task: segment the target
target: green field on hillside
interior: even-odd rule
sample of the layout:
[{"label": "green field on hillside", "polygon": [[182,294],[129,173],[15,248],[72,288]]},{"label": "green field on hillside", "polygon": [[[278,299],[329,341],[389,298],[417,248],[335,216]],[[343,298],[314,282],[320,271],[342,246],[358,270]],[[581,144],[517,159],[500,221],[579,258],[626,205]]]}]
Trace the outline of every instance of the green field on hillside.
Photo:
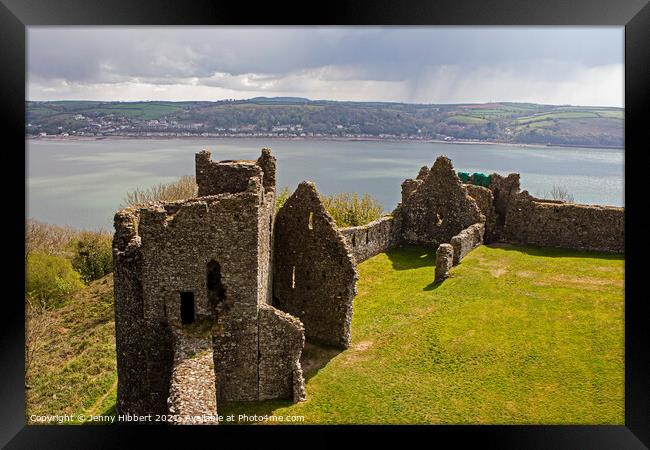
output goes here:
[{"label": "green field on hillside", "polygon": [[[434,253],[422,248],[406,247],[373,257],[359,265],[358,294],[354,301],[351,348],[341,351],[308,345],[302,354],[308,400],[295,405],[285,401],[219,404],[219,414],[273,414],[277,416],[303,415],[306,423],[337,423],[624,424],[624,261],[623,256],[499,245],[478,247],[450,272],[452,276],[441,284],[433,284]],[[52,329],[44,355],[38,360],[27,396],[27,414],[113,414],[116,391],[114,332],[112,301],[112,279],[110,275],[95,282],[54,313]]]}]

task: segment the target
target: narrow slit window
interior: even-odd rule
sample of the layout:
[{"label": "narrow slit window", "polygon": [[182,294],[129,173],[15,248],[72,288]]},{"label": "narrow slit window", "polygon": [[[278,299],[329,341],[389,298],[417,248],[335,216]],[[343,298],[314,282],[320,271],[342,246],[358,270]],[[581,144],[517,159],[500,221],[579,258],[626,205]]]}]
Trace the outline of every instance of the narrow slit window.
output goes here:
[{"label": "narrow slit window", "polygon": [[226,298],[226,293],[225,288],[222,283],[222,278],[220,266],[216,261],[212,260],[207,265],[207,294],[209,302],[214,307],[216,307],[223,303]]},{"label": "narrow slit window", "polygon": [[296,269],[294,265],[292,268],[292,289],[295,289],[295,279]]},{"label": "narrow slit window", "polygon": [[310,212],[309,215],[308,222],[308,226],[309,230],[313,230],[313,212]]},{"label": "narrow slit window", "polygon": [[365,243],[368,244],[369,242],[369,230],[366,230]]},{"label": "narrow slit window", "polygon": [[186,324],[192,324],[195,320],[195,301],[193,292],[180,292],[180,309],[181,323],[185,325]]}]

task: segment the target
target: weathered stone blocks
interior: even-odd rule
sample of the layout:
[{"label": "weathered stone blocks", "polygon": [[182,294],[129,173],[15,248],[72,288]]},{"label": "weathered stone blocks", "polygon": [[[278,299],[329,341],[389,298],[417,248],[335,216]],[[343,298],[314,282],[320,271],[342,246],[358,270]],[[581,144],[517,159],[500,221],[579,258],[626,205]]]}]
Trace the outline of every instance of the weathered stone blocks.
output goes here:
[{"label": "weathered stone blocks", "polygon": [[216,384],[211,336],[207,333],[187,333],[180,329],[174,329],[174,360],[171,378],[168,403],[170,418],[169,422],[176,424],[217,424]]},{"label": "weathered stone blocks", "polygon": [[[197,182],[200,196],[185,201],[153,203],[120,211],[115,215],[114,264],[117,362],[118,366],[118,413],[165,414],[172,410],[188,416],[214,410],[217,400],[251,401],[263,398],[293,398],[296,392],[304,391],[299,360],[305,334],[298,320],[271,307],[271,262],[275,185],[275,159],[266,148],[257,161],[210,161],[210,152],[204,151],[196,155]],[[198,341],[192,331],[198,323],[210,323],[207,336]]]},{"label": "weathered stone blocks", "polygon": [[444,243],[439,245],[436,251],[436,256],[435,277],[434,282],[440,282],[449,277],[449,271],[453,266],[454,250],[451,244]]},{"label": "weathered stone blocks", "polygon": [[345,237],[357,264],[362,262],[375,255],[389,250],[399,244],[399,231],[400,219],[393,216],[386,216],[362,226],[339,228],[340,233]]},{"label": "weathered stone blocks", "polygon": [[[460,181],[449,159],[445,156],[439,156],[424,180],[416,187],[414,183],[403,184],[402,219],[402,242],[410,244],[423,245],[435,248],[442,243],[449,243],[451,238],[464,229],[475,223],[485,220],[473,198],[469,196],[466,189]],[[404,199],[404,191],[415,188]]]},{"label": "weathered stone blocks", "polygon": [[304,381],[300,364],[300,358],[304,344],[304,327],[298,319],[269,305],[261,305],[259,311],[259,399],[289,399],[297,402],[304,399]]},{"label": "weathered stone blocks", "polygon": [[301,183],[278,212],[275,219],[274,248],[274,306],[299,318],[304,325],[306,337],[315,342],[346,349],[350,342],[350,326],[352,315],[352,302],[356,292],[357,273],[351,250],[346,240],[337,228],[334,221],[324,208],[314,184],[306,181]]},{"label": "weathered stone blocks", "polygon": [[513,196],[509,204],[504,229],[504,240],[512,243],[571,249],[620,253],[624,253],[624,208],[611,206],[585,205],[539,199],[530,196],[526,190]]},{"label": "weathered stone blocks", "polygon": [[454,250],[453,257],[453,264],[457,265],[469,252],[483,243],[485,228],[484,223],[477,223],[463,230],[451,239],[451,244]]}]

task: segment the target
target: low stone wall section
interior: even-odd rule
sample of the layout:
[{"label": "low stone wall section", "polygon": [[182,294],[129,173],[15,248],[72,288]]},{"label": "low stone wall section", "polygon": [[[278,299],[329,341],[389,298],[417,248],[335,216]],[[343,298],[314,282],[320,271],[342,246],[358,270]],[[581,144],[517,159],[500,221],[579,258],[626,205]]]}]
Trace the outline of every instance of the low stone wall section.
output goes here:
[{"label": "low stone wall section", "polygon": [[537,199],[531,196],[526,190],[513,197],[509,205],[505,223],[504,240],[510,243],[580,250],[624,253],[624,207],[586,205]]},{"label": "low stone wall section", "polygon": [[300,364],[300,358],[304,344],[304,327],[298,319],[269,305],[260,305],[258,321],[259,325],[259,400],[276,399],[288,399],[297,402],[305,399],[304,380]]},{"label": "low stone wall section", "polygon": [[453,264],[456,265],[472,250],[482,244],[484,239],[485,227],[484,223],[477,223],[463,230],[451,239],[451,244],[454,250],[453,257]]},{"label": "low stone wall section", "polygon": [[386,216],[362,226],[338,228],[347,241],[357,264],[362,262],[378,254],[389,250],[396,246],[399,242],[399,219],[392,216]]}]

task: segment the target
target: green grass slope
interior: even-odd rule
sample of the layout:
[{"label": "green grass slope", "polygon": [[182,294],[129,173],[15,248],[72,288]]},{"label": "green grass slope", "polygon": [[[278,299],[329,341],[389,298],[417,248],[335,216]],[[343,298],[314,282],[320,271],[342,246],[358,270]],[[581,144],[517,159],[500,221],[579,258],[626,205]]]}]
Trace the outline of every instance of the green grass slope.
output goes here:
[{"label": "green grass slope", "polygon": [[483,246],[472,252],[452,272],[452,277],[438,285],[432,284],[434,256],[423,249],[407,247],[379,255],[361,264],[352,328],[353,340],[351,348],[341,353],[307,349],[305,359],[311,360],[306,372],[307,401],[299,404],[272,401],[255,404],[221,404],[219,414],[266,414],[304,416],[305,423],[378,423],[579,424],[624,424],[624,372],[623,257],[533,248]]},{"label": "green grass slope", "polygon": [[26,418],[28,423],[41,423],[38,419],[32,420],[32,416],[61,415],[74,416],[65,424],[85,422],[87,416],[110,414],[114,413],[117,385],[112,274],[95,281],[75,295],[65,306],[50,312],[50,332],[43,337],[43,348],[33,362],[28,381],[30,388],[26,390]]}]

